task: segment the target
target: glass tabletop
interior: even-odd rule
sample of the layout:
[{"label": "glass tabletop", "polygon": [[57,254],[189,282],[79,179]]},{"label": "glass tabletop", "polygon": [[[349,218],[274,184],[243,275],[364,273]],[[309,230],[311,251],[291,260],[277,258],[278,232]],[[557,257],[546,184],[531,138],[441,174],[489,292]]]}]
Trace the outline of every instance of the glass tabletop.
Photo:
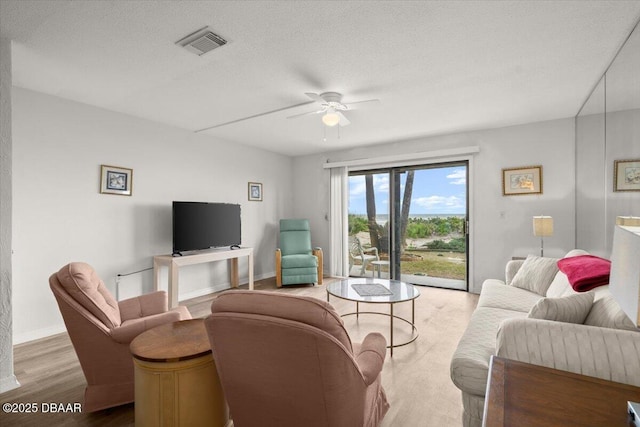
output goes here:
[{"label": "glass tabletop", "polygon": [[[412,285],[401,281],[376,278],[349,278],[333,282],[327,285],[326,289],[328,294],[341,298],[354,301],[373,303],[393,303],[407,301],[417,298],[420,294],[419,290]],[[375,295],[361,295],[361,293],[372,293]],[[384,293],[385,295],[375,294],[377,293]],[[382,292],[375,292],[378,290]],[[359,293],[356,289],[360,290]]]}]

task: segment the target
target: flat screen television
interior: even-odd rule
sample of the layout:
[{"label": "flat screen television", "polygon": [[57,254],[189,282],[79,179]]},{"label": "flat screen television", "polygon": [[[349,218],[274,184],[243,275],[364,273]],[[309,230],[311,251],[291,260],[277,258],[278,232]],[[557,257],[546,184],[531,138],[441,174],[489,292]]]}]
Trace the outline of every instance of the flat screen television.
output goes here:
[{"label": "flat screen television", "polygon": [[239,246],[241,242],[241,211],[240,204],[195,202],[174,201],[172,210],[173,222],[173,255],[181,255],[182,252],[227,246],[232,247]]}]

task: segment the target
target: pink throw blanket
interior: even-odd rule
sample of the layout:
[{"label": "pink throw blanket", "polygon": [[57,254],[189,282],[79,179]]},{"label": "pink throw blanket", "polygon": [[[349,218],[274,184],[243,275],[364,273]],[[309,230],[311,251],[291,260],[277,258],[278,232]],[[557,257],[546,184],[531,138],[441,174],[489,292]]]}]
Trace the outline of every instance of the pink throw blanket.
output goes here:
[{"label": "pink throw blanket", "polygon": [[559,270],[566,274],[571,285],[576,292],[586,292],[596,287],[609,284],[611,261],[592,255],[581,255],[579,256],[571,257],[560,259],[557,263]]}]

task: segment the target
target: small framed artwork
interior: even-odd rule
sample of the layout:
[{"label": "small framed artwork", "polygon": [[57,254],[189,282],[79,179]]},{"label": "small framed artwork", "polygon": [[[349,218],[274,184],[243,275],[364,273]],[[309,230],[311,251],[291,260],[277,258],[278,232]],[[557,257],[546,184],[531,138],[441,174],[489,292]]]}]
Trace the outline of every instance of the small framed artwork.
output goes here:
[{"label": "small framed artwork", "polygon": [[541,194],[543,190],[542,181],[542,166],[529,166],[525,167],[502,169],[502,176],[503,196],[514,195]]},{"label": "small framed artwork", "polygon": [[263,199],[263,192],[262,183],[250,182],[248,184],[248,200],[251,201],[262,201]]},{"label": "small framed artwork", "polygon": [[101,176],[100,193],[130,196],[132,195],[132,181],[133,169],[105,165],[101,165]]},{"label": "small framed artwork", "polygon": [[636,159],[632,160],[618,160],[614,161],[614,191],[640,191],[640,159]]}]

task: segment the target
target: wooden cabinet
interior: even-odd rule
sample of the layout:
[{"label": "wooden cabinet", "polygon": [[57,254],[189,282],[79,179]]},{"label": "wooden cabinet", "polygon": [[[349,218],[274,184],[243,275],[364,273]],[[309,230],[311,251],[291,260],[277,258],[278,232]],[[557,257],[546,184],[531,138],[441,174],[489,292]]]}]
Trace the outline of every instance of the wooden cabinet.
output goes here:
[{"label": "wooden cabinet", "polygon": [[211,351],[203,319],[194,319],[161,326],[152,329],[135,338],[130,345],[134,361],[135,401],[135,427],[202,426],[222,427],[228,424],[228,410]]}]

